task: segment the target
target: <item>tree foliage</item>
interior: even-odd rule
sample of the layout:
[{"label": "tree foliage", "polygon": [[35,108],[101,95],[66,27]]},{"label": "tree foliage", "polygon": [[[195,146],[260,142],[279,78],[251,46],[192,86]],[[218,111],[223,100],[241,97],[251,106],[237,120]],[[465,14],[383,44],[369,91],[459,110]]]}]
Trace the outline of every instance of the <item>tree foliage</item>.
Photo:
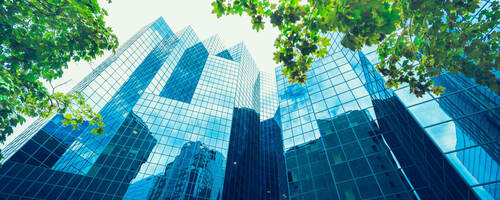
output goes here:
[{"label": "tree foliage", "polygon": [[489,87],[494,92],[500,92],[500,80],[494,76],[492,70],[500,70],[499,59],[499,36],[498,28],[500,21],[499,2],[493,0],[489,9],[485,9],[478,13],[474,12],[479,8],[479,0],[303,0],[280,0],[274,3],[267,0],[216,0],[212,3],[213,11],[217,16],[246,13],[251,17],[252,27],[258,31],[264,28],[264,18],[268,18],[273,26],[278,28],[281,32],[274,44],[278,50],[274,53],[274,60],[284,65],[283,74],[288,77],[291,83],[303,83],[307,80],[306,73],[315,58],[325,57],[329,43],[328,38],[323,37],[324,33],[332,31],[345,34],[340,44],[352,50],[358,50],[365,46],[378,45],[378,52],[380,63],[376,65],[376,69],[387,77],[386,86],[396,88],[403,83],[408,83],[413,94],[421,97],[426,91],[439,95],[445,89],[433,85],[432,78],[445,71],[455,74],[460,73],[469,78],[473,78],[478,84]]},{"label": "tree foliage", "polygon": [[92,134],[102,134],[104,124],[100,115],[94,112],[90,106],[85,103],[82,95],[78,92],[67,94],[56,92],[45,87],[43,83],[48,83],[62,76],[63,70],[67,68],[70,61],[91,60],[102,54],[104,50],[115,50],[119,44],[117,38],[112,32],[111,28],[105,26],[104,17],[108,13],[100,7],[96,0],[0,0],[0,63],[1,67],[0,72],[0,142],[4,141],[8,135],[13,132],[13,127],[24,122],[25,116],[47,118],[58,112],[64,115],[63,124],[72,126],[76,128],[86,120],[93,126]]}]

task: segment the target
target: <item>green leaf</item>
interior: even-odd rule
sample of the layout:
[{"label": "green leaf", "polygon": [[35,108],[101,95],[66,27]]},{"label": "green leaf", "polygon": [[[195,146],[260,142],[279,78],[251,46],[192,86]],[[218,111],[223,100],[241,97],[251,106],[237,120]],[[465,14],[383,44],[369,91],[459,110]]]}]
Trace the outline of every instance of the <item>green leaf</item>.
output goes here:
[{"label": "green leaf", "polygon": [[[100,7],[97,0],[75,1],[71,0],[51,1],[30,1],[0,0],[0,11],[2,18],[0,18],[0,37],[1,43],[0,63],[3,67],[0,71],[0,126],[0,141],[13,132],[11,128],[25,122],[24,116],[45,118],[50,117],[57,113],[65,116],[61,123],[76,127],[85,121],[89,121],[98,115],[89,106],[77,101],[83,101],[70,94],[52,93],[52,89],[45,88],[43,82],[49,82],[62,76],[64,69],[68,68],[68,63],[73,60],[77,61],[81,59],[91,60],[103,54],[104,50],[115,50],[118,46],[118,39],[105,24],[104,19],[107,12]],[[96,124],[96,128],[104,126],[100,117]],[[84,112],[82,108],[90,108]]]},{"label": "green leaf", "polygon": [[[489,87],[494,92],[500,90],[500,80],[493,75],[492,69],[500,70],[498,62],[499,36],[497,29],[500,21],[499,2],[494,0],[488,9],[484,9],[478,14],[476,22],[472,23],[472,16],[479,7],[479,1],[470,1],[444,2],[439,0],[417,1],[377,0],[343,1],[308,1],[282,0],[270,5],[264,1],[253,0],[248,3],[233,2],[217,0],[217,7],[242,8],[252,19],[252,29],[259,30],[264,28],[263,17],[269,17],[271,24],[282,32],[273,45],[278,49],[274,54],[273,60],[284,65],[283,74],[289,78],[290,83],[302,83],[307,79],[306,74],[313,56],[320,57],[326,55],[325,49],[331,44],[321,37],[321,33],[334,32],[344,33],[341,44],[350,50],[358,50],[366,46],[378,45],[377,51],[381,62],[376,67],[381,74],[387,77],[387,87],[396,87],[404,83],[409,83],[411,92],[420,97],[426,92],[440,94],[441,88],[433,86],[432,79],[444,71],[456,74],[460,73],[469,78],[473,78],[478,84]],[[218,14],[234,14],[225,11]]]}]

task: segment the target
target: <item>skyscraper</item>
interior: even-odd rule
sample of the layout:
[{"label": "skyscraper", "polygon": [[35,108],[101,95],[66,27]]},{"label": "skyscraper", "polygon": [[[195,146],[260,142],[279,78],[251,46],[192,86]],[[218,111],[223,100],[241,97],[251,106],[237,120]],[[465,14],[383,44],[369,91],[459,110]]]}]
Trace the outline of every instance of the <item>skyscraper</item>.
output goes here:
[{"label": "skyscraper", "polygon": [[[440,85],[446,88],[445,93],[440,96],[425,94],[423,98],[418,98],[411,94],[407,85],[394,90],[386,88],[384,79],[373,67],[379,62],[375,47],[367,47],[359,51],[352,51],[340,45],[343,35],[336,33],[327,33],[332,43],[325,58],[315,60],[307,74],[308,80],[304,85],[289,84],[287,78],[281,75],[282,66],[276,69],[279,99],[279,109],[282,127],[290,199],[493,199],[500,199],[500,122],[498,114],[500,110],[500,96],[464,77],[446,72],[434,79],[436,85]],[[483,1],[480,9],[488,9],[492,2]]]},{"label": "skyscraper", "polygon": [[213,200],[256,199],[276,200],[297,199],[500,199],[500,152],[499,96],[460,75],[445,73],[435,79],[435,83],[447,88],[442,97],[426,93],[422,99],[409,94],[407,85],[394,90],[385,87],[383,77],[373,68],[378,61],[374,46],[357,51],[351,51],[340,44],[343,35],[336,33],[327,33],[332,43],[325,58],[315,60],[307,74],[308,80],[304,85],[290,84],[278,66],[275,75],[260,72],[250,54],[242,43],[226,48],[216,35],[200,41],[190,26],[174,33],[161,18],[144,27],[71,91],[81,91],[89,103],[102,115],[106,125],[104,135],[90,135],[91,126],[86,123],[74,130],[61,124],[62,115],[36,121],[3,150],[3,166],[0,170],[0,199],[209,199]]},{"label": "skyscraper", "polygon": [[382,130],[377,123],[379,119],[372,105],[372,100],[364,85],[362,78],[355,69],[362,66],[351,64],[354,53],[340,46],[341,35],[333,33],[326,35],[332,39],[332,45],[329,50],[329,54],[323,59],[316,60],[307,74],[309,80],[303,85],[289,84],[287,78],[283,77],[280,72],[281,68],[276,69],[277,75],[281,121],[283,129],[284,148],[290,199],[370,199],[375,198],[396,199],[414,199],[414,189],[394,155],[393,150],[386,144],[385,135],[389,130]]},{"label": "skyscraper", "polygon": [[[260,72],[245,46],[241,43],[229,48],[224,47],[217,35],[200,41],[190,26],[174,33],[161,17],[143,28],[124,44],[72,90],[82,92],[88,103],[101,114],[106,125],[104,135],[90,135],[90,124],[85,124],[74,130],[61,124],[62,116],[58,115],[46,120],[37,120],[5,148],[0,173],[0,199],[34,198],[39,199],[251,199],[275,196],[287,196],[274,173],[280,169],[285,175],[279,123],[274,117],[278,106],[274,75],[265,74]],[[274,144],[271,148],[261,148],[268,143]],[[275,161],[281,156],[281,168]],[[267,179],[266,185],[258,184]],[[261,123],[270,124],[265,126],[261,129]],[[281,184],[286,181],[281,175]],[[260,162],[263,158],[268,160],[264,163]]]}]

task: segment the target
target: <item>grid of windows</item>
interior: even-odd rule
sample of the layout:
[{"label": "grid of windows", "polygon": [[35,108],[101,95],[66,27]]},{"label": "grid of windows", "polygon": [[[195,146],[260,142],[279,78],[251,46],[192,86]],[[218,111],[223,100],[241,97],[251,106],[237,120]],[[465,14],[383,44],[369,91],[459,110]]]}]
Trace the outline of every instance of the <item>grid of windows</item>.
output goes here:
[{"label": "grid of windows", "polygon": [[[100,111],[105,104],[108,103],[111,98],[130,75],[137,66],[138,58],[144,58],[154,46],[160,42],[160,37],[167,37],[173,33],[162,18],[144,27],[124,44],[116,50],[116,53],[108,58],[86,77],[73,88],[70,92],[80,91],[87,100],[86,102],[93,107],[95,111]],[[3,153],[5,158],[2,162],[6,160],[20,147],[44,126],[51,119],[38,119],[18,137],[6,147]],[[96,91],[101,84],[109,89]],[[131,55],[137,59],[127,58]],[[114,80],[110,83],[108,80]],[[58,121],[53,122],[58,123]]]},{"label": "grid of windows", "polygon": [[[57,115],[48,120],[38,120],[10,144],[3,153],[6,157],[0,170],[0,193],[7,198],[90,199],[366,199],[498,199],[500,194],[500,146],[499,129],[500,97],[460,75],[445,73],[435,79],[435,83],[448,88],[442,96],[427,94],[421,99],[409,95],[407,85],[395,90],[385,88],[383,79],[372,66],[379,61],[373,46],[359,51],[350,51],[340,45],[342,34],[328,33],[332,44],[326,57],[314,61],[308,73],[308,80],[304,85],[292,84],[280,73],[282,66],[276,69],[276,76],[260,72],[246,47],[242,43],[226,49],[217,35],[200,41],[190,26],[174,34],[161,18],[142,29],[71,91],[82,91],[90,104],[98,110],[107,125],[104,135],[96,136],[87,134],[92,127],[86,124],[76,130],[60,125],[61,116]],[[481,9],[488,9],[489,1],[483,1]]]},{"label": "grid of windows", "polygon": [[250,108],[259,111],[260,107],[259,103],[260,97],[260,78],[258,69],[255,62],[246,48],[241,42],[228,50],[234,60],[235,61],[240,63],[238,77],[238,89],[236,94],[236,98],[235,107],[242,108]]},{"label": "grid of windows", "polygon": [[227,166],[224,184],[224,191],[222,199],[226,200],[239,199],[262,199],[263,191],[260,177],[262,173],[260,167],[261,155],[259,152],[261,148],[259,124],[259,115],[254,109],[248,108],[234,108],[231,128],[231,132],[228,155]]},{"label": "grid of windows", "polygon": [[[279,180],[284,180],[284,167],[281,134],[278,123],[273,117],[277,108],[277,97],[274,77],[272,75],[263,73],[258,71],[253,60],[246,49],[241,43],[231,48],[216,55],[218,56],[239,62],[239,70],[235,104],[231,128],[231,135],[229,143],[227,165],[222,199],[282,199],[281,195],[287,198],[287,188],[281,187]],[[285,186],[285,181],[281,181],[281,186]],[[281,162],[277,162],[278,158],[281,158]]]},{"label": "grid of windows", "polygon": [[[119,88],[110,101],[107,102],[99,113],[102,115],[104,122],[108,124],[105,128],[106,134],[98,136],[93,136],[89,134],[81,134],[77,140],[69,147],[70,151],[65,152],[61,159],[60,158],[54,167],[54,169],[68,172],[86,174],[97,159],[99,154],[104,150],[104,146],[108,143],[121,124],[141,95],[155,74],[162,65],[166,57],[170,54],[171,46],[176,44],[177,36],[171,36],[164,39],[150,52],[122,85],[114,85]],[[126,68],[127,63],[122,63],[121,68]],[[100,81],[97,78],[93,83]],[[120,74],[118,71],[114,74]]]},{"label": "grid of windows", "polygon": [[[451,159],[442,145],[454,145],[460,148],[459,141],[471,141],[460,136],[465,134],[458,126],[451,129],[432,130],[427,127],[434,123],[441,124],[452,116],[441,106],[430,102],[434,101],[431,95],[427,94],[422,98],[416,98],[409,94],[407,86],[394,91],[383,88],[384,80],[375,70],[368,60],[374,52],[367,51],[367,56],[358,52],[360,65],[357,66],[358,71],[367,78],[365,84],[372,98],[380,127],[391,131],[385,134],[385,139],[419,196],[424,199],[430,198],[439,199],[447,198],[460,199],[493,198],[486,192],[473,192],[468,181],[470,174],[461,169],[462,164]],[[498,179],[496,174],[497,168],[487,157],[486,162],[476,162],[475,166],[492,167],[483,171],[476,167],[476,172],[492,179]],[[440,142],[432,135],[434,130],[438,135],[453,131],[453,135],[444,136]],[[446,99],[450,102],[457,103],[463,101],[470,101],[470,97],[461,99]],[[478,161],[489,155],[483,154],[479,157],[476,153],[474,160]],[[420,107],[420,112],[414,108],[419,105],[428,105]],[[450,80],[445,83],[453,84]],[[454,111],[461,112],[461,108]],[[476,107],[480,104],[473,103]],[[449,76],[448,73],[441,76]],[[445,98],[446,94],[439,98]],[[479,128],[478,134],[482,134]]]},{"label": "grid of windows", "polygon": [[[396,93],[402,100],[412,114],[425,129],[427,133],[445,154],[447,158],[462,175],[471,187],[485,197],[500,198],[500,188],[496,185],[500,180],[500,153],[500,139],[498,133],[500,133],[500,95],[489,92],[489,89],[478,86],[471,80],[465,78],[460,75],[454,75],[449,73],[445,73],[435,79],[436,84],[444,86],[446,90],[444,94],[438,97],[428,94],[426,99],[420,99],[416,100],[410,99],[406,100],[402,99],[409,94],[406,87],[396,91]],[[431,117],[427,114],[431,109],[434,115]]]},{"label": "grid of windows", "polygon": [[[152,78],[149,74],[154,74],[161,65],[171,46],[175,43],[176,39],[162,18],[142,29],[123,46],[118,49],[117,53],[109,58],[74,88],[72,91],[81,91],[87,99],[88,103],[96,108],[109,126],[106,127],[105,135],[90,137],[88,133],[91,127],[85,125],[76,130],[60,125],[61,116],[57,115],[46,123],[36,123],[20,135],[16,140],[21,141],[26,140],[26,143],[16,142],[6,148],[15,153],[11,158],[2,160],[7,165],[27,164],[23,167],[29,175],[32,170],[31,175],[20,179],[12,179],[9,175],[10,171],[3,171],[1,178],[18,182],[24,186],[31,184],[31,189],[24,187],[25,193],[11,193],[13,199],[17,196],[35,197],[32,195],[49,195],[51,199],[67,199],[70,194],[74,199],[83,198],[118,198],[124,194],[128,181],[117,181],[116,177],[94,177],[86,172],[96,167],[95,162],[107,153],[102,151],[111,145],[110,140],[121,134],[118,129],[124,121],[133,105]],[[109,165],[114,168],[129,171],[129,177],[134,174],[132,167]],[[42,181],[49,176],[61,176],[61,182]],[[32,159],[22,159],[23,155],[19,153],[29,153]],[[84,180],[78,188],[86,192],[78,191],[72,194],[79,182]],[[42,192],[37,193],[35,188],[42,188]],[[29,181],[39,178],[40,175],[40,182]],[[5,190],[4,195],[10,195]],[[136,162],[135,166],[141,164]],[[39,196],[35,198],[43,198]]]},{"label": "grid of windows", "polygon": [[[397,194],[401,198],[444,199],[500,199],[500,176],[499,157],[500,153],[499,126],[500,97],[486,88],[476,85],[472,80],[446,72],[434,79],[435,84],[446,87],[445,95],[437,96],[425,94],[423,98],[417,98],[410,94],[408,86],[403,86],[393,91],[385,87],[383,77],[372,67],[379,62],[375,47],[367,47],[359,51],[351,51],[341,46],[339,41],[344,37],[340,34],[328,33],[333,42],[326,57],[315,61],[308,73],[308,80],[304,86],[288,84],[287,79],[280,74],[281,67],[276,69],[283,135],[290,193],[291,198],[321,199],[324,190],[328,190],[329,198],[373,198],[377,196],[388,199],[396,197],[383,187],[389,186],[393,189],[406,192]],[[358,121],[348,129],[339,129],[334,121],[344,117],[352,124],[351,115],[358,112],[365,113],[365,122]],[[393,175],[378,176],[377,166],[384,165],[385,170],[391,170]],[[357,131],[360,123],[370,126],[369,136]],[[482,1],[477,12],[483,9],[491,9],[491,1]],[[321,173],[332,176],[317,183],[314,177]],[[375,178],[356,177],[355,173],[372,173]],[[323,166],[314,162],[325,162],[326,167],[318,170],[312,168]],[[379,156],[378,163],[371,160],[373,153]],[[351,160],[363,155],[363,162]],[[397,186],[401,182],[405,187]]]},{"label": "grid of windows", "polygon": [[161,93],[160,92],[160,96],[185,102],[190,103],[195,90],[199,79],[203,70],[203,66],[204,66],[209,53],[202,43],[199,43],[189,48],[185,51],[171,75]]},{"label": "grid of windows", "polygon": [[[275,117],[262,121],[261,119],[260,128],[260,139],[261,151],[260,149],[261,158],[260,162],[261,169],[260,173],[263,197],[261,199],[288,199],[288,190],[284,156],[283,153],[283,142],[280,125],[279,115],[277,110]],[[271,98],[277,98],[276,92]]]},{"label": "grid of windows", "polygon": [[308,73],[308,81],[302,86],[296,84],[290,85],[285,77],[280,74],[280,68],[276,68],[281,119],[290,198],[325,199],[358,199],[387,198],[410,199],[414,198],[412,187],[392,155],[391,150],[384,142],[381,129],[377,125],[375,112],[370,96],[361,79],[355,72],[348,53],[339,43],[340,36],[336,34],[328,34],[333,43],[326,58],[316,60]]},{"label": "grid of windows", "polygon": [[[183,165],[169,167],[170,163],[176,163],[179,156],[183,155],[183,146],[191,142],[199,142],[202,147],[216,153],[221,160],[226,160],[235,97],[236,83],[237,63],[211,55],[209,55],[204,65],[202,74],[198,83],[190,104],[153,94],[145,93],[137,103],[133,110],[143,119],[159,142],[153,149],[146,163],[142,165],[138,175],[132,182],[136,190],[141,187],[144,192],[159,187],[163,179],[166,189],[161,191],[170,191],[168,182],[174,179],[187,181],[178,176],[186,173],[176,172],[185,170]],[[201,199],[214,199],[223,189],[215,187],[222,184],[224,174],[219,172],[210,172],[215,174],[204,176],[208,182],[196,182],[200,179],[193,179],[193,184],[206,187],[213,191],[208,194],[190,194]],[[143,180],[159,175],[165,177],[158,179],[158,184],[147,184],[142,187]],[[226,163],[221,161],[214,163],[213,169],[224,169]],[[124,197],[128,199],[135,199],[134,193],[130,192]],[[156,191],[157,195],[179,195]],[[183,187],[190,188],[189,184],[186,182]],[[176,176],[168,175],[174,172]]]},{"label": "grid of windows", "polygon": [[[440,159],[424,159],[428,161],[420,165],[420,168],[428,168],[435,173],[442,174],[451,171],[459,174],[455,175],[437,175],[442,178],[435,183],[445,185],[451,185],[449,190],[461,195],[460,198],[472,198],[476,195],[483,199],[500,199],[500,165],[500,137],[498,133],[500,133],[500,98],[499,94],[492,92],[487,88],[475,84],[473,80],[466,78],[459,74],[457,75],[446,72],[434,79],[436,85],[445,87],[445,93],[439,96],[435,96],[430,93],[426,94],[421,98],[417,98],[409,93],[409,87],[405,85],[392,92],[386,92],[387,97],[394,96],[398,98],[407,110],[423,129],[421,138],[427,138],[432,145],[437,147],[436,153],[442,155]],[[370,63],[378,64],[378,56],[373,48],[362,49],[361,59],[363,71],[373,73],[374,69]],[[476,13],[483,9],[491,9],[491,1],[481,1],[480,6]],[[373,76],[372,85],[379,85],[378,89],[383,87],[383,78]],[[414,152],[418,152],[423,155],[426,148],[416,147]],[[439,191],[433,191],[434,198],[441,198]],[[421,146],[426,140],[417,140],[415,146]],[[471,189],[476,194],[467,194]],[[443,162],[447,163],[443,165],[437,164]],[[383,95],[376,94],[379,98]],[[458,184],[462,182],[463,186]]]},{"label": "grid of windows", "polygon": [[260,121],[263,121],[268,119],[273,118],[278,108],[278,100],[276,84],[276,80],[274,74],[266,73],[261,72],[260,75],[260,87],[261,85],[260,92]]},{"label": "grid of windows", "polygon": [[[188,27],[174,34],[161,18],[142,29],[122,47],[75,87],[72,91],[82,91],[90,104],[96,107],[106,124],[105,134],[97,136],[88,134],[91,127],[87,123],[74,130],[61,124],[62,117],[58,115],[49,120],[39,120],[7,147],[8,157],[2,161],[5,167],[0,169],[0,180],[10,184],[0,186],[1,198],[96,199],[225,199],[235,199],[240,189],[253,185],[255,190],[247,189],[241,197],[249,199],[266,194],[267,190],[262,190],[258,183],[266,179],[268,191],[278,194],[277,181],[270,180],[274,174],[261,175],[261,167],[272,170],[278,168],[277,163],[272,160],[282,153],[280,131],[277,121],[270,117],[276,109],[276,89],[271,86],[262,91],[260,85],[275,82],[270,75],[261,75],[245,46],[241,43],[226,49],[217,35],[200,42],[192,29]],[[262,132],[266,132],[275,147],[265,151],[261,148]],[[269,128],[260,129],[260,112],[264,113],[273,122]],[[234,184],[225,179],[226,174],[235,175]],[[23,176],[17,175],[15,168],[22,170]],[[268,162],[260,162],[264,154]],[[261,111],[260,102],[266,102]],[[241,175],[249,176],[242,180]],[[231,168],[226,168],[228,162]]]},{"label": "grid of windows", "polygon": [[154,78],[152,80],[150,85],[146,88],[145,92],[154,94],[159,95],[161,91],[164,87],[172,72],[186,49],[201,41],[199,39],[196,35],[193,29],[189,26],[188,26],[175,34],[177,38],[180,38],[177,44],[172,48],[171,53],[166,59],[163,65],[158,72],[159,73],[154,74]]}]

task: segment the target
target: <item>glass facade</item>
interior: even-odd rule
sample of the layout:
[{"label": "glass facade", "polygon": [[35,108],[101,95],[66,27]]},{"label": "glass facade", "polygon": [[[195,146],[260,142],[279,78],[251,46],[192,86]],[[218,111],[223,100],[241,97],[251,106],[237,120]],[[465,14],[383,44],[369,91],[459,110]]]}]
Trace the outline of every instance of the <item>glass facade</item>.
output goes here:
[{"label": "glass facade", "polygon": [[[421,157],[413,160],[417,168],[421,168],[420,176],[428,177],[428,188],[425,194],[435,198],[442,199],[451,195],[456,199],[500,199],[500,115],[500,97],[498,93],[491,92],[488,88],[477,85],[474,81],[459,74],[457,75],[446,72],[433,79],[435,84],[445,87],[445,93],[439,96],[435,96],[430,93],[425,94],[423,98],[416,98],[409,94],[408,86],[403,86],[389,93],[393,99],[393,108],[400,107],[401,111],[386,108],[381,104],[379,111],[389,113],[400,112],[396,115],[405,115],[410,116],[416,121],[415,126],[422,127],[422,131],[414,132],[415,136],[404,139],[401,133],[394,138],[400,139],[402,146],[413,145],[407,151],[407,155],[417,155]],[[365,48],[360,55],[364,68],[372,68],[369,63],[377,64],[378,59],[374,48]],[[491,9],[491,1],[481,1],[480,6],[476,13],[483,9]],[[382,79],[373,78],[373,82],[383,86]],[[394,125],[394,121],[387,121],[387,125]],[[499,76],[498,71],[493,72]],[[444,192],[442,188],[449,190]]]},{"label": "glass facade", "polygon": [[[500,169],[499,165],[500,147],[500,105],[500,96],[464,77],[446,72],[434,79],[436,85],[446,87],[445,94],[438,96],[426,93],[423,98],[417,98],[409,92],[408,85],[394,90],[386,88],[384,78],[373,67],[379,62],[375,47],[367,47],[359,51],[352,51],[343,47],[340,43],[343,36],[336,33],[329,33],[332,43],[325,58],[315,60],[307,75],[309,80],[303,85],[289,84],[287,78],[281,75],[282,67],[276,68],[277,84],[279,99],[279,113],[281,120],[288,187],[290,199],[500,199]],[[482,1],[479,9],[489,9],[491,2]]]},{"label": "glass facade", "polygon": [[[286,186],[284,176],[277,177],[279,169],[284,175],[284,166],[280,124],[275,115],[278,105],[274,75],[260,73],[245,45],[239,44],[226,49],[217,35],[201,41],[190,26],[174,33],[161,18],[143,28],[74,88],[71,92],[80,91],[91,105],[101,114],[106,125],[104,134],[96,136],[89,133],[92,126],[85,124],[74,130],[61,124],[62,116],[58,115],[46,120],[38,120],[6,147],[0,170],[0,199],[212,199],[278,199],[283,196],[287,198],[287,191],[279,187],[280,182]],[[266,180],[265,185],[259,183]]]},{"label": "glass facade", "polygon": [[358,54],[340,46],[341,35],[331,33],[326,35],[332,39],[332,44],[326,57],[315,61],[307,75],[309,80],[303,85],[289,84],[288,79],[280,74],[281,66],[276,69],[279,99],[280,115],[283,132],[285,162],[290,199],[416,199],[415,191],[404,170],[395,157],[393,151],[387,143],[385,135],[392,130],[381,129],[365,79],[358,71],[362,69]]},{"label": "glass facade", "polygon": [[[174,33],[161,17],[141,29],[72,90],[82,92],[91,106],[102,115],[106,126],[104,135],[90,135],[91,126],[87,122],[75,130],[61,124],[62,116],[56,115],[49,119],[38,119],[3,150],[4,157],[0,171],[0,199],[189,199],[206,200],[263,199],[267,200],[380,199],[500,199],[500,96],[462,76],[445,73],[434,79],[436,84],[446,87],[445,95],[437,96],[426,94],[421,99],[410,95],[407,85],[394,90],[385,87],[384,78],[373,68],[379,59],[373,46],[357,51],[346,49],[340,43],[343,36],[336,33],[326,33],[332,43],[325,58],[315,60],[307,74],[308,80],[304,85],[292,84],[281,73],[282,67],[276,67],[276,75],[260,72],[249,52],[242,43],[226,48],[217,35],[201,41],[190,26]],[[489,1],[483,1],[480,9],[488,9]]]}]

